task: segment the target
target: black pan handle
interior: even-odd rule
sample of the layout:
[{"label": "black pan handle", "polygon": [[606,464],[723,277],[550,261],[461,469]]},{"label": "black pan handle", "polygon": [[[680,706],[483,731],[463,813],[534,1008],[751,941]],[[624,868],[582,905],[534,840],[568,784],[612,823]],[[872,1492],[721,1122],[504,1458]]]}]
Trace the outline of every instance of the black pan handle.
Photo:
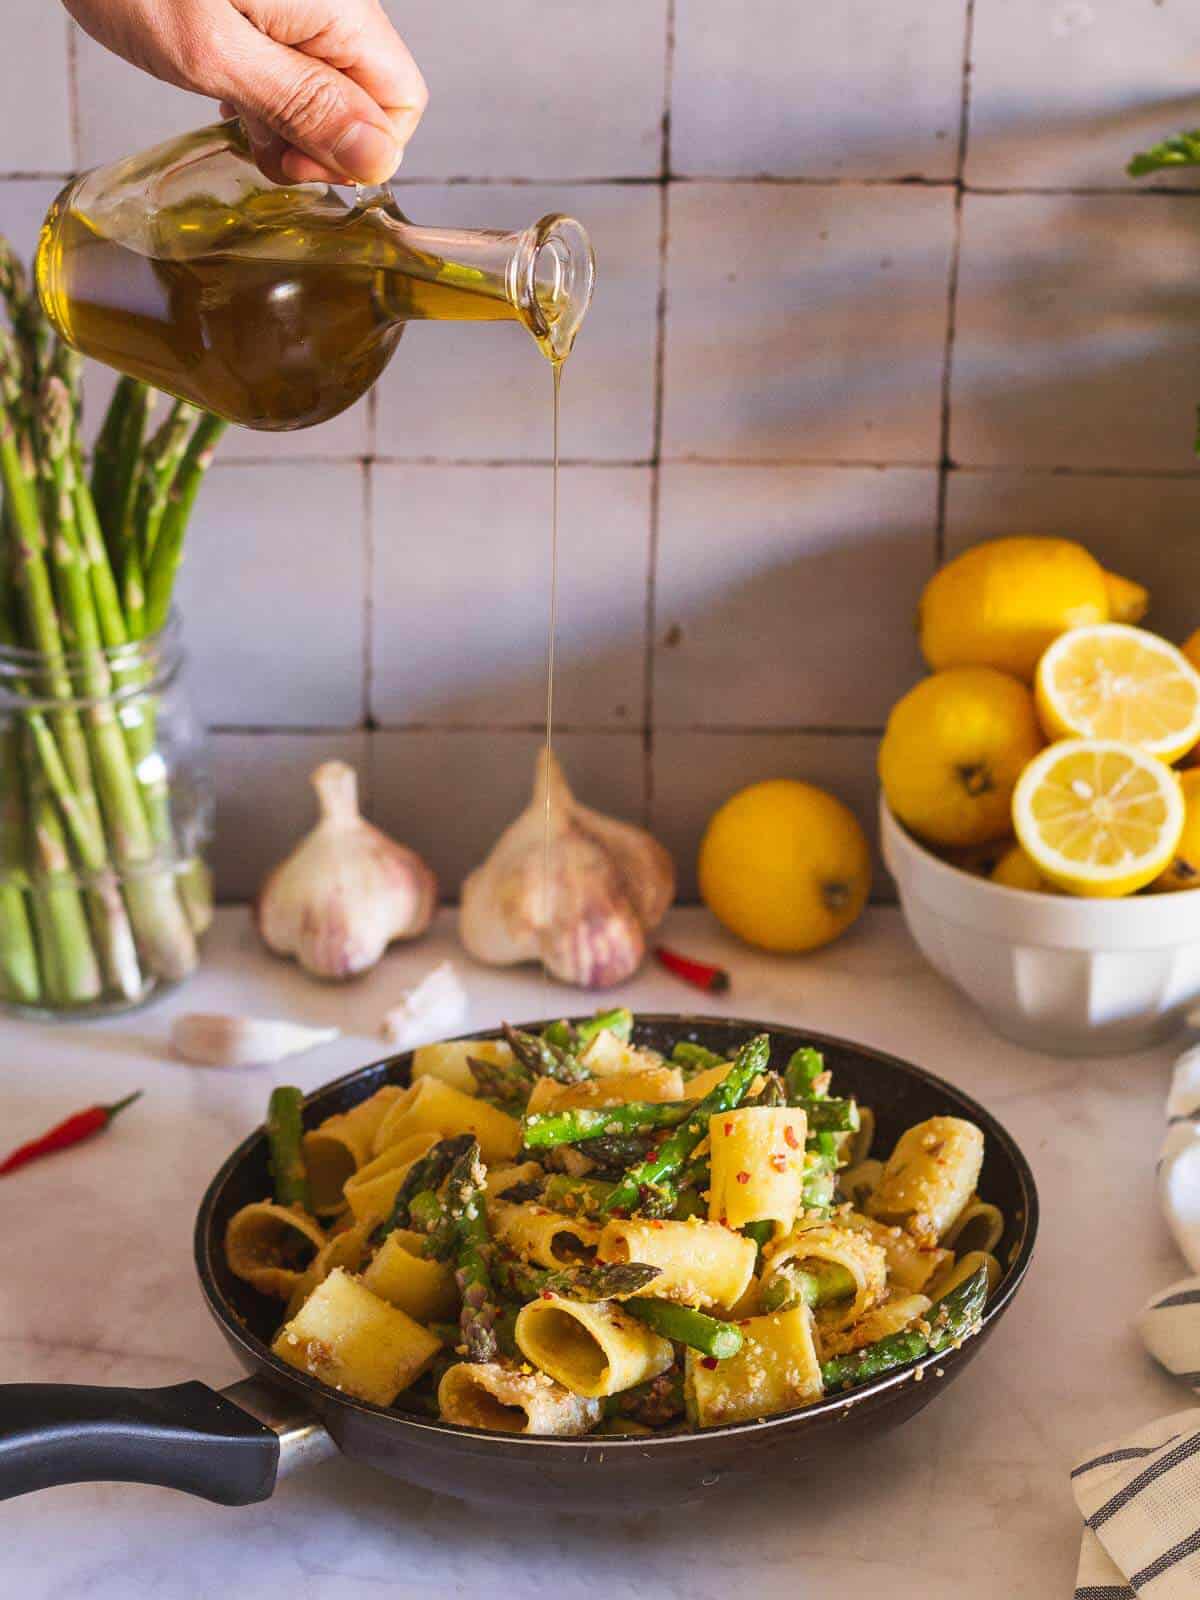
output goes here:
[{"label": "black pan handle", "polygon": [[177,1489],[226,1505],[247,1505],[269,1498],[281,1473],[336,1449],[323,1427],[288,1395],[257,1379],[247,1379],[220,1393],[197,1380],[155,1389],[43,1384],[0,1385],[0,1500],[56,1485],[96,1481],[136,1482]]}]

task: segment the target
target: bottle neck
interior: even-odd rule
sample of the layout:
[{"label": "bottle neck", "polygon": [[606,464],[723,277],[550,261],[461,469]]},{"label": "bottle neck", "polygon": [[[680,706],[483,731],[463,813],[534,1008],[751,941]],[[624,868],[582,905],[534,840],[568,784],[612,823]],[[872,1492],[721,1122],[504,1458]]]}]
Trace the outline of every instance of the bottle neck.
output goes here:
[{"label": "bottle neck", "polygon": [[409,223],[397,209],[389,191],[360,191],[359,203],[378,207],[377,213],[400,251],[388,281],[391,307],[398,320],[502,320],[510,317],[522,322],[551,361],[557,364],[566,359],[588,308],[594,283],[594,259],[586,231],[571,218],[550,214],[521,232],[420,227]]}]

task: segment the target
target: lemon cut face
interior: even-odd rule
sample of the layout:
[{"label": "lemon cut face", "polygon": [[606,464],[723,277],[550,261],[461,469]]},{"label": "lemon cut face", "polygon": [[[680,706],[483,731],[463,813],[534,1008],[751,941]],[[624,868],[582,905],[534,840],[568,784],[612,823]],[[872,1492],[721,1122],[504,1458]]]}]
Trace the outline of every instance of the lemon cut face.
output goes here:
[{"label": "lemon cut face", "polygon": [[1177,776],[1154,756],[1139,747],[1112,740],[1065,740],[1048,747],[1027,766],[1016,787],[1013,802],[1014,825],[1021,844],[1045,879],[1070,892],[1088,897],[1115,897],[1132,893],[1157,877],[1172,858],[1184,827],[1185,805]]},{"label": "lemon cut face", "polygon": [[1123,741],[1169,762],[1189,751],[1200,739],[1200,675],[1176,647],[1151,633],[1127,625],[1111,623],[1083,627],[1062,635],[1042,656],[1036,676],[1036,699],[1042,723],[1050,736]]}]

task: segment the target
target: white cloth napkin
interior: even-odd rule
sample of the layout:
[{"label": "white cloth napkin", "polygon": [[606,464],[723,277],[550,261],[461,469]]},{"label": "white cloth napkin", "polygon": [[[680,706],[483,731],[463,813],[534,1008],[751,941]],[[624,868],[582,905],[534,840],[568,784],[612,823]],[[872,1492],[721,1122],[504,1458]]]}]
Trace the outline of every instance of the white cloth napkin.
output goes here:
[{"label": "white cloth napkin", "polygon": [[[1085,1524],[1074,1600],[1200,1600],[1200,1408],[1190,1407],[1094,1449],[1072,1471],[1072,1487]],[[1167,1105],[1168,1126],[1158,1165],[1159,1196],[1168,1224],[1180,1250],[1194,1272],[1200,1273],[1200,1046],[1187,1051],[1176,1064]],[[1137,1325],[1151,1354],[1169,1371],[1195,1391],[1200,1391],[1200,1275],[1180,1280],[1151,1298]]]}]

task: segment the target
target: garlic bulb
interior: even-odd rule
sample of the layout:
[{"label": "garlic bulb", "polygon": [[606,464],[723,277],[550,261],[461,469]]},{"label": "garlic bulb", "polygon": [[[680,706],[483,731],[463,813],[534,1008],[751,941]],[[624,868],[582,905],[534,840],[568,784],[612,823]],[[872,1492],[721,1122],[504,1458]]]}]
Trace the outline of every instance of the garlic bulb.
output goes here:
[{"label": "garlic bulb", "polygon": [[292,1055],[305,1052],[340,1037],[338,1028],[312,1028],[280,1019],[269,1019],[210,1013],[191,1013],[178,1016],[171,1025],[170,1038],[172,1052],[181,1059],[195,1065],[222,1067],[239,1067],[272,1064]]},{"label": "garlic bulb", "polygon": [[436,904],[437,884],[433,873],[415,852],[395,843],[359,815],[356,771],[345,763],[334,761],[320,765],[312,775],[321,814],[319,823],[264,881],[255,910],[258,932],[274,953],[294,956],[305,970],[324,978],[347,978],[373,967],[393,940],[416,937],[428,927]]},{"label": "garlic bulb", "polygon": [[[544,748],[539,757],[533,798],[527,810],[504,831],[488,859],[469,876],[463,886],[459,926],[461,941],[471,955],[490,966],[541,960],[552,977],[587,988],[602,988],[621,982],[636,970],[645,952],[645,932],[659,924],[674,900],[675,869],[667,851],[643,829],[605,817],[575,800],[551,751]],[[549,808],[549,851],[545,845],[547,804]]]}]

